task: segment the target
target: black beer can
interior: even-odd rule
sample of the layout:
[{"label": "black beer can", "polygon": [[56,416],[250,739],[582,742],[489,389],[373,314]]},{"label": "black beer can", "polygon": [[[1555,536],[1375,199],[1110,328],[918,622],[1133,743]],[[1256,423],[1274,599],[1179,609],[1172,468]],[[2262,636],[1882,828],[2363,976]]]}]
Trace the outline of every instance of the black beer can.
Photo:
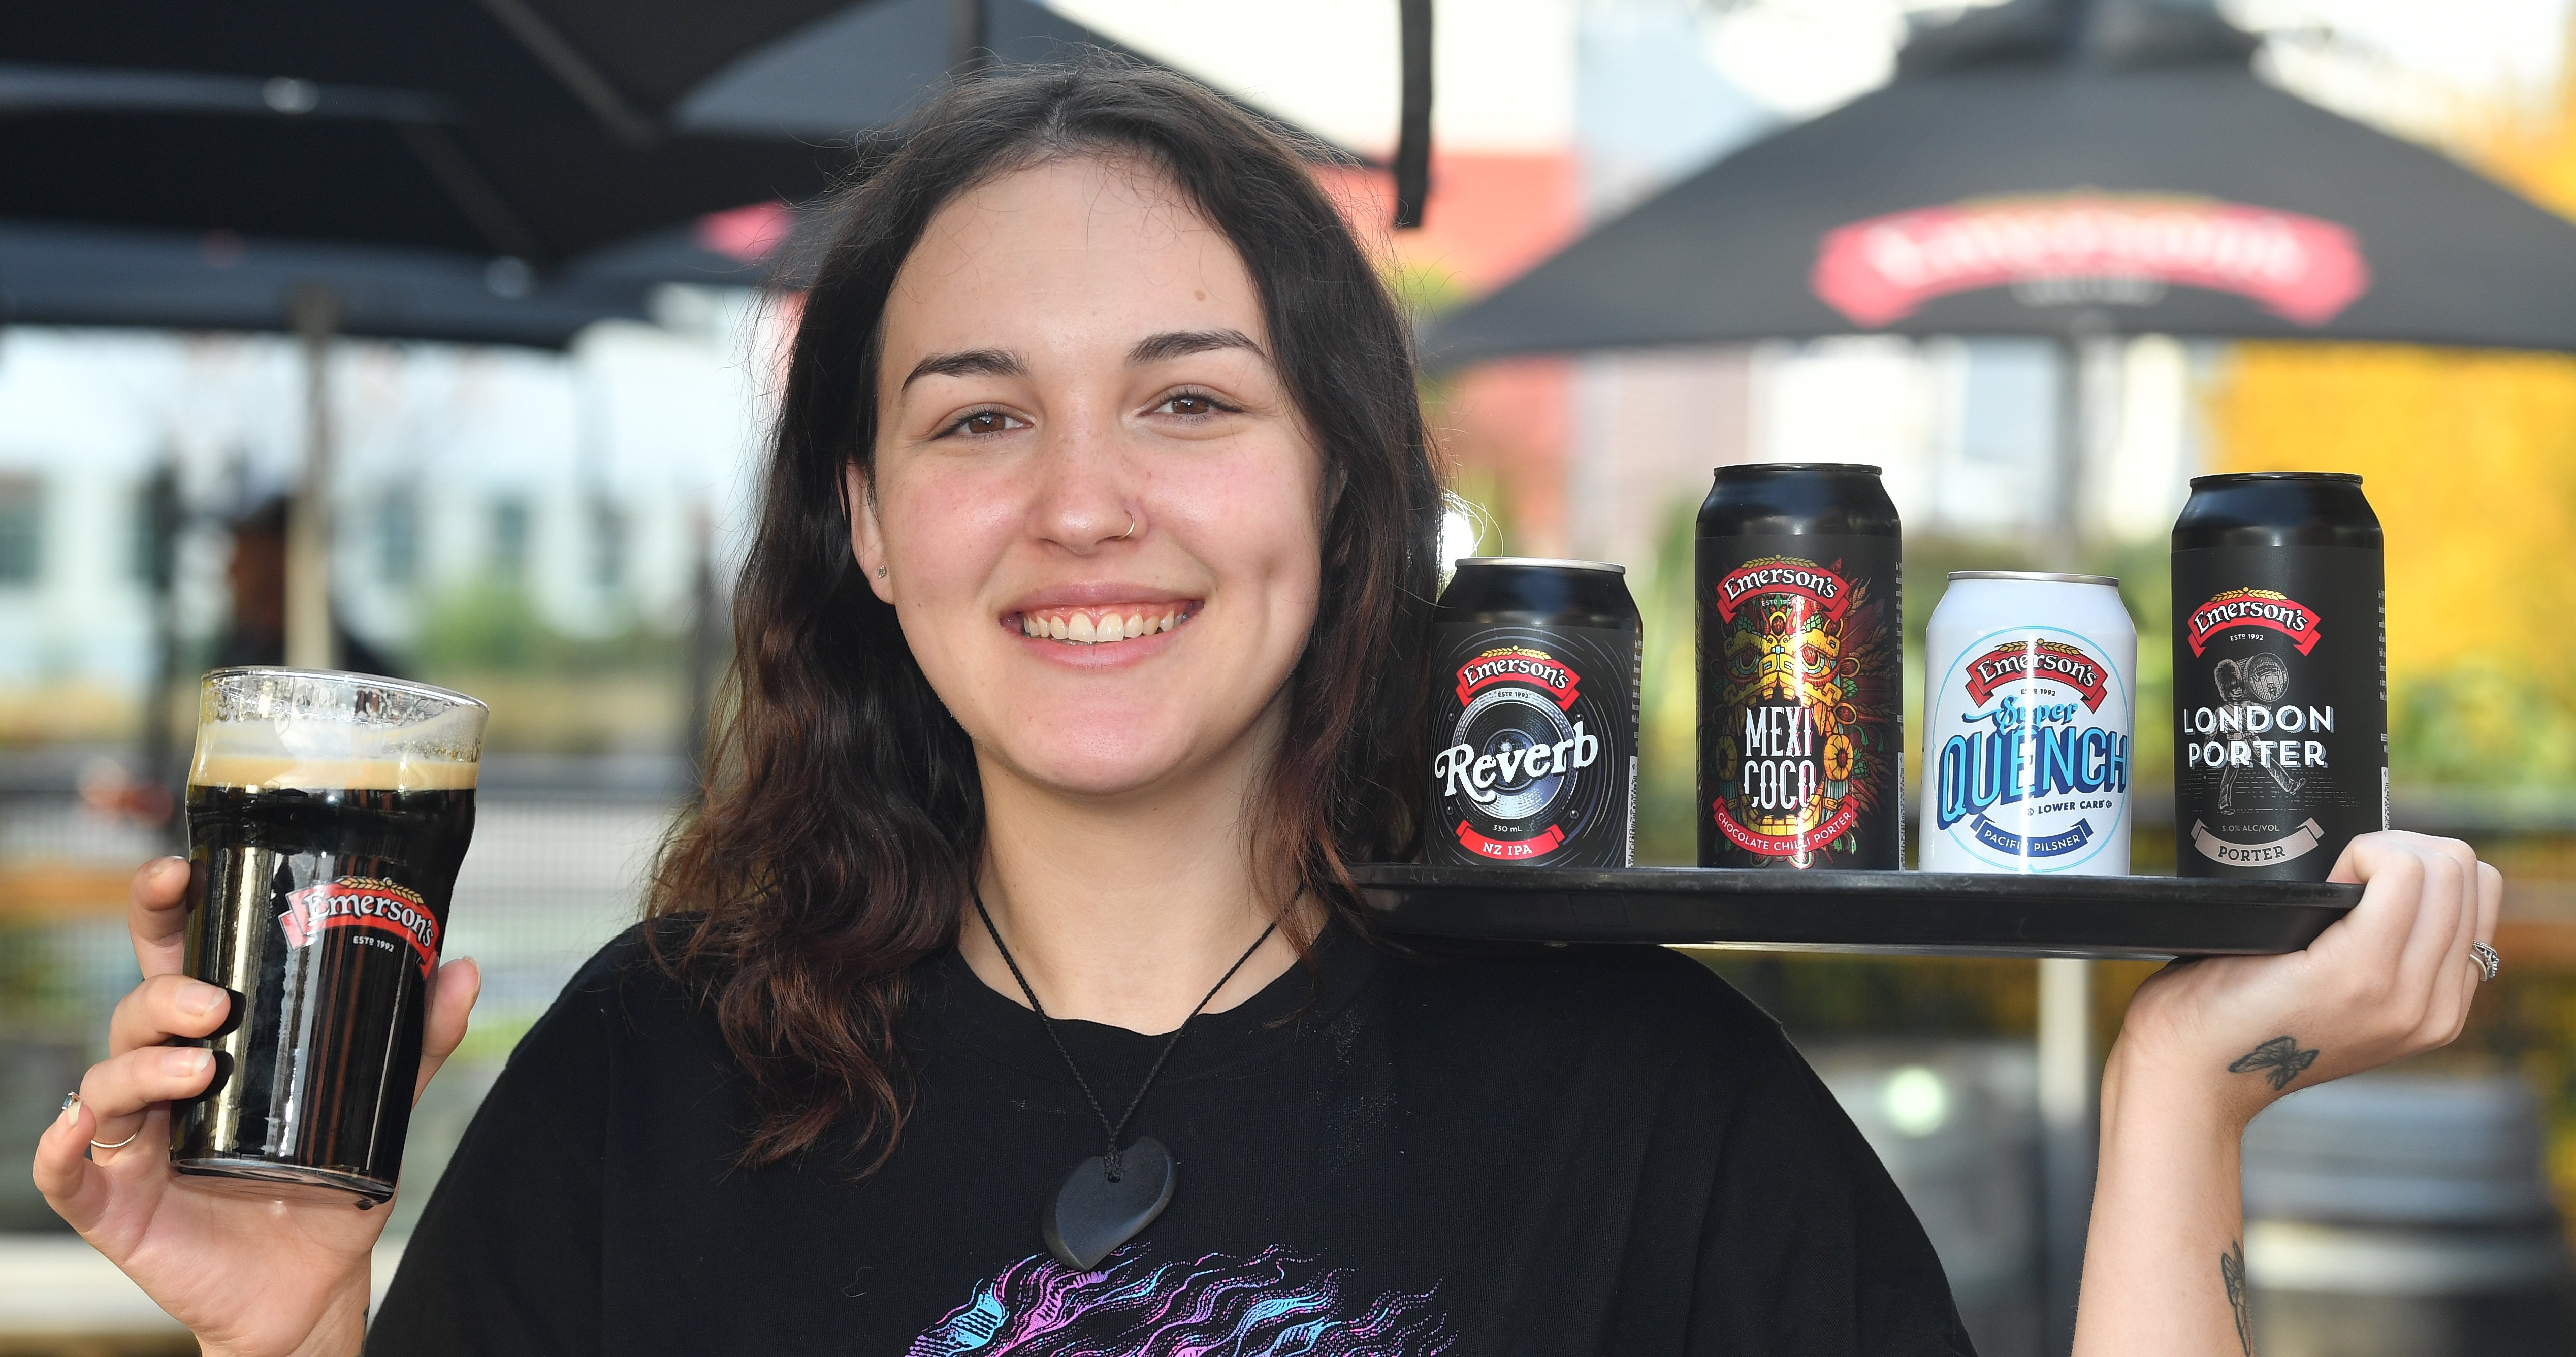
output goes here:
[{"label": "black beer can", "polygon": [[2176,718],[2175,797],[2180,875],[2322,881],[2351,837],[2387,827],[2389,789],[2382,530],[2354,474],[2252,473],[2197,477],[2173,532],[2173,668]]},{"label": "black beer can", "polygon": [[1433,720],[1426,858],[1433,865],[1502,864],[1569,867],[1625,867],[1634,863],[1636,760],[1640,714],[1641,622],[1618,564],[1496,556],[1460,559],[1433,615]]},{"label": "black beer can", "polygon": [[1695,606],[1699,685],[1698,861],[1703,867],[1898,869],[1902,854],[1903,687],[1899,517],[1873,466],[1836,464],[1746,464],[1721,467],[1697,520]]}]

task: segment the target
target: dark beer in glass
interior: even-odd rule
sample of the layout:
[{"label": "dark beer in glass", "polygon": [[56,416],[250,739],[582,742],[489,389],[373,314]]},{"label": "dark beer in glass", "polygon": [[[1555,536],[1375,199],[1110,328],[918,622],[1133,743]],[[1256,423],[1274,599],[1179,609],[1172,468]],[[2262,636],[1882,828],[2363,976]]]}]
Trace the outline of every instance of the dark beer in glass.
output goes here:
[{"label": "dark beer in glass", "polygon": [[260,668],[217,671],[206,676],[186,802],[191,870],[184,970],[231,993],[230,1018],[213,1036],[181,1043],[212,1048],[216,1070],[205,1094],[173,1106],[172,1157],[178,1172],[232,1180],[258,1194],[353,1199],[362,1209],[390,1200],[396,1186],[418,1068],[427,1001],[447,923],[450,895],[473,827],[475,778],[488,710],[472,698],[427,686],[356,674]]}]

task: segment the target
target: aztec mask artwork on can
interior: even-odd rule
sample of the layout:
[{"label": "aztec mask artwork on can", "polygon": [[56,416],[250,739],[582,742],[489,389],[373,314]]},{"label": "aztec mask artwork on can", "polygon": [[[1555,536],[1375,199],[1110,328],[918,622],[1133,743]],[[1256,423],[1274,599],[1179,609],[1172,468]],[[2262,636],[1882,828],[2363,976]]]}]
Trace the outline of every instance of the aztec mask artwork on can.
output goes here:
[{"label": "aztec mask artwork on can", "polygon": [[[1901,641],[1892,601],[1882,586],[1895,568],[1893,540],[1857,538],[1815,542],[1848,549],[1815,557],[1772,554],[1738,562],[1703,561],[1703,578],[1714,578],[1701,599],[1703,787],[1708,795],[1702,838],[1722,856],[1714,865],[1814,867],[1892,867],[1899,847]],[[1701,540],[1704,559],[1732,544],[1715,538]]]}]

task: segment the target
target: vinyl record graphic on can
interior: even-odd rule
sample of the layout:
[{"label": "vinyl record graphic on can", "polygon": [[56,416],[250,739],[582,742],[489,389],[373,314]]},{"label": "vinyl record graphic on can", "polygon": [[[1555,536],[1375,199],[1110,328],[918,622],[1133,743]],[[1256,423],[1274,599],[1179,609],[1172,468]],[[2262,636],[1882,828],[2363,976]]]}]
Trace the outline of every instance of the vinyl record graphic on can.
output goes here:
[{"label": "vinyl record graphic on can", "polygon": [[1588,638],[1565,628],[1493,628],[1453,639],[1440,678],[1451,682],[1452,704],[1443,719],[1447,744],[1433,753],[1432,776],[1440,817],[1433,833],[1434,861],[1505,862],[1527,865],[1625,866],[1633,861],[1630,796],[1633,779],[1633,738],[1626,728],[1630,659],[1611,650],[1632,640],[1615,631]]}]

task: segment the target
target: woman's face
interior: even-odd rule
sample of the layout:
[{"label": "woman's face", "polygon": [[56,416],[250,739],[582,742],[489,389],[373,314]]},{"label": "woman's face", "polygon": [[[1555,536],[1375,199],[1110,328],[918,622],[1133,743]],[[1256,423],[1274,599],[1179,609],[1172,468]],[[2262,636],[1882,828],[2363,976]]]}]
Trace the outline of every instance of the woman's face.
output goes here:
[{"label": "woman's face", "polygon": [[1256,286],[1232,245],[1155,172],[1079,157],[1012,174],[958,198],[936,216],[900,270],[885,312],[873,485],[852,469],[853,547],[876,593],[894,606],[919,666],[987,761],[1043,787],[1107,796],[1178,784],[1230,757],[1259,756],[1276,737],[1278,696],[1311,628],[1320,578],[1320,463],[1275,369]]}]

